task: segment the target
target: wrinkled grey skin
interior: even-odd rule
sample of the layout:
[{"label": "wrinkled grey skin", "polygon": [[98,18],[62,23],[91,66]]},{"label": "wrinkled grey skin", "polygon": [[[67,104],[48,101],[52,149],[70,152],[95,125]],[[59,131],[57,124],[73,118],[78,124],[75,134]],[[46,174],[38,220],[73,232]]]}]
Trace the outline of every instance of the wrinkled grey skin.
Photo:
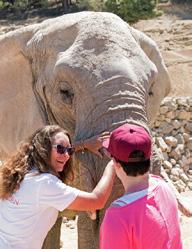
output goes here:
[{"label": "wrinkled grey skin", "polygon": [[[107,130],[110,131],[122,124],[127,122],[139,124],[148,129],[148,124],[155,116],[161,101],[168,94],[170,87],[170,83],[168,74],[156,44],[148,37],[142,33],[132,28],[115,15],[108,13],[83,12],[63,16],[21,29],[7,34],[0,37],[0,51],[2,58],[0,65],[0,83],[4,92],[0,92],[2,105],[0,140],[0,147],[2,156],[15,149],[15,145],[21,140],[28,136],[33,131],[44,124],[51,124],[56,123],[70,131],[74,141],[87,138]],[[77,155],[77,164],[80,168],[80,178],[81,188],[87,191],[91,191],[99,180],[108,159],[103,160],[88,152],[82,154],[80,151]],[[99,228],[104,210],[98,212],[96,221],[91,221],[85,212],[79,215],[78,230],[79,249],[94,249],[99,248],[98,241]],[[118,197],[122,192],[122,186],[116,180],[109,202]],[[49,242],[43,248],[59,249],[58,241]],[[8,95],[9,102],[4,98]],[[10,118],[7,113],[12,113]]]}]

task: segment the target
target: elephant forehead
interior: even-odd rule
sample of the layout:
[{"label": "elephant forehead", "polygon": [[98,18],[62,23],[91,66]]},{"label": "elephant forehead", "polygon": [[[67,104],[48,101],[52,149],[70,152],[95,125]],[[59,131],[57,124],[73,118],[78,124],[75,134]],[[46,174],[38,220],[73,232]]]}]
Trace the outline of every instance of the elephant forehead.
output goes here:
[{"label": "elephant forehead", "polygon": [[[80,73],[85,75],[82,79],[86,78],[92,74],[91,79],[93,76],[97,77],[97,81],[102,79],[103,75],[108,75],[109,71],[114,75],[114,70],[118,71],[119,69],[113,66],[113,61],[126,61],[121,59],[124,57],[130,62],[127,61],[128,66],[134,65],[133,71],[137,71],[137,73],[144,74],[145,69],[153,70],[152,64],[140,47],[132,35],[130,26],[117,16],[110,13],[104,13],[86,12],[79,14],[71,14],[54,19],[43,23],[33,37],[28,43],[28,49],[32,51],[31,55],[34,59],[34,67],[37,67],[36,73],[43,70],[48,67],[47,74],[52,71],[51,68],[65,77],[66,77],[67,73],[71,74],[71,68],[73,71],[73,75],[77,74],[78,78]],[[104,72],[102,76],[101,75],[102,71]],[[122,72],[125,69],[121,69]]]},{"label": "elephant forehead", "polygon": [[77,14],[65,15],[69,18],[64,17],[56,18],[43,23],[39,25],[32,39],[28,43],[28,49],[36,50],[41,54],[46,54],[64,52],[72,46],[79,52],[82,50],[91,50],[91,53],[99,54],[103,52],[103,49],[108,49],[115,50],[115,44],[118,44],[118,49],[122,48],[123,50],[127,49],[129,52],[133,50],[133,44],[136,43],[130,32],[130,26],[117,16],[113,14],[109,13],[103,13],[87,12],[83,14]]},{"label": "elephant forehead", "polygon": [[149,81],[155,77],[157,71],[155,66],[140,49],[138,49],[140,53],[136,53],[131,56],[127,56],[114,50],[114,53],[109,53],[111,52],[105,50],[102,54],[96,55],[90,51],[83,50],[79,53],[75,52],[76,48],[71,47],[71,49],[65,52],[58,55],[56,64],[55,65],[55,74],[68,79],[73,80],[77,83],[83,81],[91,84],[91,83],[95,82],[95,84],[100,83],[106,80],[112,83],[111,78],[118,77],[119,79],[123,77],[127,79],[127,82],[138,83],[144,81]]},{"label": "elephant forehead", "polygon": [[36,30],[36,37],[41,34],[46,35],[50,35],[53,41],[55,39],[54,34],[62,38],[62,34],[65,41],[69,38],[64,31],[73,29],[78,31],[75,35],[82,35],[87,38],[87,34],[91,36],[96,33],[102,37],[106,34],[114,33],[118,35],[118,34],[125,35],[131,27],[116,15],[111,13],[95,12],[82,12],[80,13],[70,14],[59,17],[58,18],[50,19],[41,23]]}]

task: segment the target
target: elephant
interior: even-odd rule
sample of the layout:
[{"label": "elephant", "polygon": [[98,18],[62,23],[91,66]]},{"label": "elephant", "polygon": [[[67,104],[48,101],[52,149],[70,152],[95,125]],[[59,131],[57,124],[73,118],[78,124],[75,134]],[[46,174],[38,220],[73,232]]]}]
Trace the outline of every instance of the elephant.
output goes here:
[{"label": "elephant", "polygon": [[[80,13],[69,14],[46,20],[40,23],[27,26],[0,36],[0,99],[1,107],[0,122],[1,126],[0,137],[0,144],[1,158],[5,158],[15,149],[17,144],[28,136],[33,131],[45,124],[58,124],[66,129],[71,133],[74,142],[85,139],[105,131],[111,131],[115,128],[127,122],[144,126],[150,133],[149,124],[154,120],[162,99],[170,92],[170,78],[159,50],[155,42],[143,33],[130,26],[115,14],[102,12],[78,12]],[[79,183],[82,190],[91,191],[99,180],[107,162],[108,158],[100,158],[92,153],[86,151],[76,153],[76,169],[79,173]],[[96,220],[91,220],[86,213],[80,213],[78,217],[78,249],[99,249],[99,227],[105,210],[96,211]],[[122,193],[122,186],[116,178],[111,196],[106,206]],[[55,239],[53,232],[52,241],[49,236],[49,243],[45,243],[44,248],[59,249],[59,239]],[[58,227],[62,224],[60,218]]]}]

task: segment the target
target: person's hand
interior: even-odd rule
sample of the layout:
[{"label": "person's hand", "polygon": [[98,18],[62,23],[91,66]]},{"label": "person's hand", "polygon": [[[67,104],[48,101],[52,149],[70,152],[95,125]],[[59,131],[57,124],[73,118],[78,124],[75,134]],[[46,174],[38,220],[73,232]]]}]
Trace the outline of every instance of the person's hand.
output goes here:
[{"label": "person's hand", "polygon": [[97,216],[97,214],[96,210],[94,211],[87,211],[87,213],[90,219],[92,220],[96,220]]},{"label": "person's hand", "polygon": [[102,148],[102,144],[104,140],[109,138],[110,134],[110,132],[106,132],[108,131],[104,132],[100,134],[87,139],[83,141],[83,144],[84,148],[85,148],[90,151],[96,154],[101,157],[103,156],[102,152],[99,150]]}]

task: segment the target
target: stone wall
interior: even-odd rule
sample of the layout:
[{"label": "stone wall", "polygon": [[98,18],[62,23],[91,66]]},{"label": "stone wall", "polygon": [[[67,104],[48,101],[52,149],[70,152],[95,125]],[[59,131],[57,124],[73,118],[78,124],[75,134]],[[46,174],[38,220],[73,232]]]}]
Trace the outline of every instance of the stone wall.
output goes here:
[{"label": "stone wall", "polygon": [[152,126],[152,132],[154,139],[154,141],[157,146],[161,156],[162,156],[162,163],[164,168],[175,185],[180,192],[187,190],[192,190],[192,97],[181,97],[173,98],[167,97],[169,98],[165,98],[161,105],[160,109],[159,114],[156,119]]}]

